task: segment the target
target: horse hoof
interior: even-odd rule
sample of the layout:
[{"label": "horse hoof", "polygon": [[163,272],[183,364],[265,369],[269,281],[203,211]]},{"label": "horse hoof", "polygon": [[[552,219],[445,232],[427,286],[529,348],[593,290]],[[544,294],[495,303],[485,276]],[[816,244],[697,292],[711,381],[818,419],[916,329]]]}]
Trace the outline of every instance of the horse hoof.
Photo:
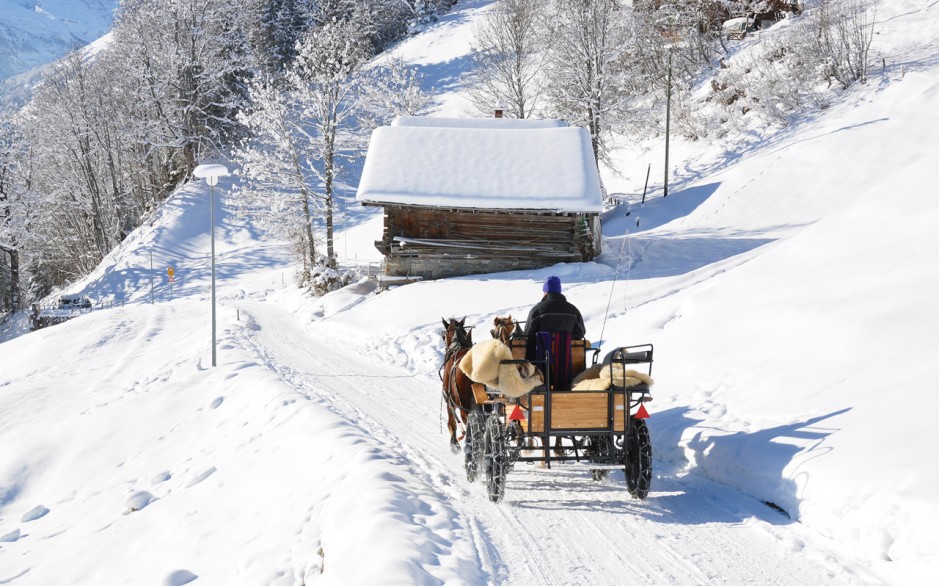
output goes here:
[{"label": "horse hoof", "polygon": [[451,443],[450,445],[451,453],[455,454],[459,454],[461,450],[460,447],[459,443]]}]

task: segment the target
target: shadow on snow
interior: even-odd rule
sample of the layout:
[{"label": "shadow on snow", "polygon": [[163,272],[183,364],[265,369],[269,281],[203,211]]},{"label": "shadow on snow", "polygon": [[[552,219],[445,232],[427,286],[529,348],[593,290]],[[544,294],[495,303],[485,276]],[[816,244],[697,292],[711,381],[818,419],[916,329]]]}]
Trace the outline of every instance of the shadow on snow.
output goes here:
[{"label": "shadow on snow", "polygon": [[[655,454],[664,453],[666,458],[657,457],[651,493],[645,501],[633,499],[626,490],[623,473],[616,470],[606,482],[592,482],[588,471],[560,465],[551,470],[535,470],[525,475],[515,474],[508,476],[507,497],[512,500],[512,492],[525,491],[525,498],[512,502],[513,507],[549,510],[558,509],[639,516],[658,523],[693,525],[711,523],[738,524],[754,517],[777,526],[797,522],[799,504],[798,487],[792,474],[786,475],[786,469],[800,454],[803,459],[825,456],[832,448],[825,445],[826,438],[838,430],[832,427],[820,427],[822,423],[849,410],[843,409],[799,422],[756,431],[704,437],[701,431],[682,444],[681,437],[701,421],[688,415],[690,408],[680,407],[658,413],[649,421]],[[758,487],[752,496],[721,483],[723,470],[738,467],[752,461],[757,463],[740,478],[738,470],[728,481]],[[684,474],[684,463],[670,464],[667,459],[683,460],[682,449],[693,456],[696,474]]]}]

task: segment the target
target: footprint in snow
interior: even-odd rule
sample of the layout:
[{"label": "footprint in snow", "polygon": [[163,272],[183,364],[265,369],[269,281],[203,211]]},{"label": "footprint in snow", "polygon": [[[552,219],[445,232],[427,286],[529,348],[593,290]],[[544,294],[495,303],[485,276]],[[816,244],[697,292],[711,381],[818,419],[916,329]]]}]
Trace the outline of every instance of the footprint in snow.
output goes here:
[{"label": "footprint in snow", "polygon": [[180,569],[172,572],[165,577],[162,583],[162,586],[182,586],[192,582],[198,578],[196,574],[184,569]]},{"label": "footprint in snow", "polygon": [[173,477],[169,471],[164,471],[152,477],[150,481],[151,486],[153,486],[169,480]]},{"label": "footprint in snow", "polygon": [[155,497],[150,493],[146,491],[136,491],[128,496],[124,503],[127,508],[126,514],[141,510],[147,506],[155,500]]},{"label": "footprint in snow", "polygon": [[24,523],[30,522],[38,519],[46,515],[50,512],[49,509],[42,505],[39,505],[28,511],[22,516],[21,521]]},{"label": "footprint in snow", "polygon": [[210,467],[210,468],[196,475],[186,483],[185,488],[190,488],[202,482],[210,476],[216,471],[216,467]]},{"label": "footprint in snow", "polygon": [[20,529],[17,529],[4,535],[0,536],[0,543],[10,543],[18,541],[22,535]]},{"label": "footprint in snow", "polygon": [[218,398],[214,399],[210,405],[210,409],[215,409],[219,407],[223,402],[224,401],[224,397],[216,397]]}]

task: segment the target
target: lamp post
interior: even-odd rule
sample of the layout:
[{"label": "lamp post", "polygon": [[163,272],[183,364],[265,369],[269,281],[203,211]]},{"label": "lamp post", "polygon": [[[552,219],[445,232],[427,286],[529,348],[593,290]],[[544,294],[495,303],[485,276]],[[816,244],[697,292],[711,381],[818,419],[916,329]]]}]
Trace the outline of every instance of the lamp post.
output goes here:
[{"label": "lamp post", "polygon": [[206,164],[197,166],[193,173],[198,178],[205,178],[207,183],[210,187],[210,214],[211,236],[211,305],[212,337],[212,367],[217,366],[216,353],[216,296],[215,273],[215,216],[214,187],[218,182],[219,176],[229,176],[230,172],[226,166],[219,164]]}]

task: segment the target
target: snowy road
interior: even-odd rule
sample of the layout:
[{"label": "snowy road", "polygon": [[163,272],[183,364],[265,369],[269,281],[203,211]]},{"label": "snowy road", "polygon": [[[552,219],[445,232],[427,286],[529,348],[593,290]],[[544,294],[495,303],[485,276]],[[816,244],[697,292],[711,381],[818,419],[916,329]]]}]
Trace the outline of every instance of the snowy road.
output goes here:
[{"label": "snowy road", "polygon": [[587,470],[560,465],[551,470],[521,465],[510,475],[503,504],[489,503],[482,484],[470,485],[465,480],[460,456],[451,455],[441,429],[439,383],[433,373],[415,376],[383,363],[380,356],[367,356],[336,341],[318,339],[297,325],[296,317],[271,304],[241,302],[240,306],[251,322],[242,335],[244,344],[300,394],[322,398],[332,410],[364,431],[386,457],[405,469],[408,487],[441,515],[454,515],[424,523],[428,531],[422,538],[437,543],[437,564],[467,569],[478,565],[479,575],[460,575],[470,583],[543,584],[606,584],[621,583],[682,584],[727,583],[791,584],[864,583],[857,569],[842,566],[835,556],[809,541],[801,527],[762,503],[723,486],[675,470],[657,471],[648,500],[636,501],[626,493],[622,473],[615,473],[604,483],[593,483]]}]

